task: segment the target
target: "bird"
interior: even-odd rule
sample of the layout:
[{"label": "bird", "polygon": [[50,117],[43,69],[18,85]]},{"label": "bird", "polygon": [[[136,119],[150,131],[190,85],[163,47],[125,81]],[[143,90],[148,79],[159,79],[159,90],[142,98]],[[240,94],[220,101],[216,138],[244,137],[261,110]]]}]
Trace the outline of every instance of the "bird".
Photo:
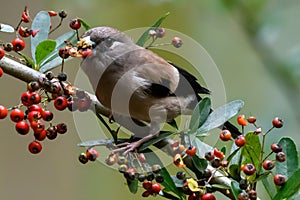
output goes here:
[{"label": "bird", "polygon": [[[91,55],[84,57],[80,64],[82,69],[87,76],[91,84],[97,98],[102,105],[110,110],[115,115],[126,116],[131,118],[136,121],[142,121],[150,124],[150,130],[137,141],[130,143],[123,149],[126,153],[135,150],[143,143],[159,135],[161,123],[170,122],[180,115],[187,114],[191,114],[191,112],[198,102],[202,99],[200,94],[209,95],[210,91],[199,84],[196,77],[184,69],[171,62],[167,61],[152,51],[143,47],[136,45],[132,39],[124,33],[114,28],[106,26],[92,28],[85,32],[80,40],[91,47],[92,51]],[[229,122],[225,122],[224,127],[236,135],[241,134],[235,126]]]}]

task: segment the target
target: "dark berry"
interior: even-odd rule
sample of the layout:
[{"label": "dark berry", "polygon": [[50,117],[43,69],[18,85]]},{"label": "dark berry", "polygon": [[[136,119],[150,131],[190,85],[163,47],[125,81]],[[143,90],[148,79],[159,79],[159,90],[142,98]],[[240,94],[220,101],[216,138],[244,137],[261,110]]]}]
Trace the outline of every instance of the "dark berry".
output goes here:
[{"label": "dark berry", "polygon": [[58,13],[59,15],[59,17],[64,18],[68,17],[67,16],[67,12],[63,10],[62,10]]},{"label": "dark berry", "polygon": [[138,181],[143,182],[146,180],[146,175],[144,174],[139,174],[138,177]]},{"label": "dark berry", "polygon": [[54,140],[57,136],[57,131],[55,126],[51,126],[47,128],[46,133],[47,131],[46,135],[49,140]]},{"label": "dark berry", "polygon": [[159,183],[163,183],[164,182],[164,178],[162,174],[157,174],[155,178],[156,182]]},{"label": "dark berry", "polygon": [[286,159],[286,154],[283,152],[280,152],[276,153],[276,160],[279,162],[284,162]]},{"label": "dark berry", "polygon": [[38,141],[34,141],[30,143],[28,147],[29,151],[33,154],[35,154],[40,153],[42,149],[42,146]]},{"label": "dark berry", "polygon": [[47,71],[45,75],[48,80],[52,80],[55,76],[53,72],[52,71],[48,71],[48,73]]},{"label": "dark berry", "polygon": [[63,72],[62,72],[60,73],[59,73],[57,78],[58,78],[59,81],[66,81],[67,79],[67,74]]},{"label": "dark berry", "polygon": [[7,117],[8,113],[7,108],[4,106],[0,105],[0,119],[3,119]]},{"label": "dark berry", "polygon": [[256,118],[253,116],[251,116],[247,118],[247,120],[249,123],[253,123],[252,124],[256,122]]},{"label": "dark berry", "polygon": [[286,181],[286,177],[284,175],[278,174],[274,176],[274,182],[275,184],[280,186],[284,185]]},{"label": "dark berry", "polygon": [[13,50],[13,46],[12,43],[5,43],[3,47],[6,52],[9,52]]},{"label": "dark berry", "polygon": [[239,183],[239,188],[242,190],[246,190],[248,187],[249,183],[247,179],[241,179]]},{"label": "dark berry", "polygon": [[217,168],[221,166],[221,161],[217,158],[216,158],[212,160],[211,163],[212,167]]},{"label": "dark berry", "polygon": [[186,177],[186,173],[184,171],[180,171],[176,173],[176,177],[180,180],[182,180]]},{"label": "dark berry", "polygon": [[16,123],[15,128],[18,133],[22,135],[25,135],[29,133],[29,126],[27,122],[25,121],[20,121]]},{"label": "dark berry", "polygon": [[257,198],[257,192],[254,190],[250,190],[249,192],[248,190],[248,195],[250,200],[256,200]]},{"label": "dark berry", "polygon": [[60,123],[56,125],[57,132],[61,134],[63,134],[67,132],[67,125],[64,123]]},{"label": "dark berry", "polygon": [[155,180],[154,179],[155,177],[153,173],[152,172],[148,172],[146,179],[149,181]]},{"label": "dark berry", "polygon": [[205,159],[209,161],[212,161],[215,157],[214,153],[212,152],[206,152],[205,155]]},{"label": "dark berry", "polygon": [[155,173],[160,173],[161,171],[161,166],[157,164],[156,164],[152,166],[152,172]]},{"label": "dark berry", "polygon": [[82,164],[86,164],[88,161],[87,157],[85,153],[81,153],[78,158],[79,160]]},{"label": "dark berry", "polygon": [[19,52],[17,51],[21,51],[25,48],[25,44],[24,40],[21,39],[21,38],[17,38],[12,41],[13,49],[14,51]]}]

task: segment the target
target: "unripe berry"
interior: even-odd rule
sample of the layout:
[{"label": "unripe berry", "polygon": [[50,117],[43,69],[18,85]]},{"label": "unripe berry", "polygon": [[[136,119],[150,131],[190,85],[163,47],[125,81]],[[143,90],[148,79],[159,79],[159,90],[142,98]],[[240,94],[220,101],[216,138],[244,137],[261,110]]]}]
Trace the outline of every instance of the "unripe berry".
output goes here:
[{"label": "unripe berry", "polygon": [[237,119],[238,124],[242,126],[247,126],[248,124],[247,120],[245,119],[245,115],[239,115]]},{"label": "unripe berry", "polygon": [[13,50],[13,46],[12,43],[5,43],[3,47],[6,52],[9,52]]},{"label": "unripe berry", "polygon": [[21,38],[17,38],[12,41],[13,49],[14,51],[19,52],[17,51],[21,51],[25,48],[25,44],[24,40],[21,39]]},{"label": "unripe berry", "polygon": [[28,147],[29,151],[33,154],[37,154],[37,153],[41,152],[42,148],[42,146],[38,141],[34,141],[30,143]]}]

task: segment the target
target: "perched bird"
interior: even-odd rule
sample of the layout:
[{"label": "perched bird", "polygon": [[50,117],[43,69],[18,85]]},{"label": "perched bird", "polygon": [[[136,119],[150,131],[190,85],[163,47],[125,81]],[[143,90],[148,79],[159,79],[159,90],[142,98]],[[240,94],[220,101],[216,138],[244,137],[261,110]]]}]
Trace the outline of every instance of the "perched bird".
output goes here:
[{"label": "perched bird", "polygon": [[[171,121],[179,115],[189,113],[201,98],[198,94],[210,94],[209,90],[200,85],[195,77],[183,69],[165,60],[151,51],[135,44],[130,37],[119,31],[110,27],[98,27],[87,31],[82,38],[85,43],[92,45],[92,54],[84,58],[81,63],[81,67],[88,77],[97,97],[101,104],[110,109],[113,114],[129,116],[133,119],[150,123],[150,130],[148,134],[144,136],[139,140],[130,144],[123,149],[127,152],[132,151],[144,142],[156,136],[159,132],[161,123]],[[223,125],[235,135],[240,135],[239,130],[233,125],[227,122]]]}]

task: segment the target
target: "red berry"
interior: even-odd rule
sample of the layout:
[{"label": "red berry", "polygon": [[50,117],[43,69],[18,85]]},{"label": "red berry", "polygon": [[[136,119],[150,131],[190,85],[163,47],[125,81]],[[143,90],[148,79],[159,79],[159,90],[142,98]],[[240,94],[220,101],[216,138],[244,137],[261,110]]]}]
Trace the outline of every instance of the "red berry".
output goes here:
[{"label": "red berry", "polygon": [[279,162],[284,162],[286,160],[286,156],[284,152],[280,152],[276,153],[276,160]]},{"label": "red berry", "polygon": [[34,141],[30,143],[28,147],[29,151],[33,154],[37,154],[37,153],[41,152],[42,148],[42,146],[38,141]]},{"label": "red berry", "polygon": [[36,140],[41,141],[42,141],[46,138],[47,132],[46,130],[42,130],[41,132],[34,132],[34,136]]},{"label": "red berry", "polygon": [[43,111],[43,108],[41,106],[34,104],[36,105],[33,105],[29,107],[28,106],[28,111],[31,112],[32,111],[36,111],[40,113],[44,112]]},{"label": "red berry", "polygon": [[247,120],[249,123],[253,123],[252,124],[256,122],[256,118],[253,116],[251,116],[247,118]]},{"label": "red berry", "polygon": [[22,110],[15,108],[17,109],[13,109],[10,114],[10,119],[14,122],[18,122],[23,120],[24,118],[24,112]]},{"label": "red berry", "polygon": [[27,28],[21,27],[20,27],[18,33],[19,31],[19,35],[22,37],[29,37],[31,34],[31,30]]},{"label": "red berry", "polygon": [[31,36],[34,37],[36,36],[39,31],[40,30],[31,30]]},{"label": "red berry", "polygon": [[214,153],[215,157],[222,159],[225,157],[224,153],[216,148],[214,148]]},{"label": "red berry", "polygon": [[93,53],[94,52],[90,49],[87,49],[80,51],[81,56],[84,58],[85,58]]},{"label": "red berry", "polygon": [[242,126],[247,126],[248,124],[247,120],[245,119],[245,115],[239,115],[237,119],[238,124]]},{"label": "red berry", "polygon": [[273,169],[275,165],[274,161],[268,160],[267,160],[263,162],[263,168],[266,170],[272,170]]},{"label": "red berry", "polygon": [[161,185],[158,183],[153,183],[152,186],[152,190],[153,192],[158,194],[162,189]]},{"label": "red berry", "polygon": [[41,119],[41,115],[40,112],[36,111],[32,111],[28,113],[27,118],[30,122],[33,122],[38,120]]},{"label": "red berry", "polygon": [[47,121],[51,121],[53,118],[53,113],[51,111],[47,110],[46,110],[42,112],[41,113],[43,120]]},{"label": "red berry", "polygon": [[142,187],[148,191],[150,191],[152,188],[152,182],[147,180],[143,182]]},{"label": "red berry", "polygon": [[243,170],[245,174],[251,176],[249,175],[253,175],[256,171],[256,169],[254,165],[252,164],[246,164],[243,168]]},{"label": "red berry", "polygon": [[57,16],[58,13],[55,11],[48,11],[48,14],[51,16],[49,17]]},{"label": "red berry", "polygon": [[86,153],[88,160],[93,161],[95,161],[97,159],[98,155],[98,151],[92,148],[90,150],[89,148],[86,152]]},{"label": "red berry", "polygon": [[203,194],[201,198],[201,200],[216,200],[215,196],[211,193],[205,193],[207,194]]},{"label": "red berry", "polygon": [[196,146],[190,146],[190,148],[189,146],[187,150],[186,148],[186,153],[188,156],[192,156],[196,155],[197,151],[197,150]]},{"label": "red berry", "polygon": [[61,134],[63,134],[67,132],[67,125],[64,123],[60,123],[56,125],[57,132]]},{"label": "red berry", "polygon": [[54,101],[54,107],[58,110],[62,111],[63,110],[68,106],[68,102],[66,98],[62,96],[57,97]]},{"label": "red berry", "polygon": [[[0,78],[3,74],[3,70],[0,66]],[[1,60],[1,59],[0,58],[0,60]]]},{"label": "red berry", "polygon": [[77,30],[81,27],[81,23],[80,20],[76,19],[75,19],[71,20],[71,21],[69,25],[72,29]]},{"label": "red berry", "polygon": [[30,19],[28,13],[25,11],[22,12],[21,20],[25,23],[29,23],[30,21]]},{"label": "red berry", "polygon": [[30,100],[31,96],[31,92],[27,91],[28,92],[24,92],[21,96],[21,101],[24,106],[31,106],[33,104]]},{"label": "red berry", "polygon": [[17,51],[21,51],[25,48],[25,44],[24,40],[21,39],[21,38],[17,38],[12,41],[13,49],[14,51],[19,52]]},{"label": "red berry", "polygon": [[29,123],[31,124],[30,125],[33,130],[35,133],[39,133],[43,131],[45,128],[45,126],[43,122],[39,121],[33,121]]},{"label": "red berry", "polygon": [[235,140],[235,144],[239,147],[240,147],[244,146],[246,142],[246,138],[242,135],[239,135]]},{"label": "red berry", "polygon": [[275,153],[277,153],[282,151],[282,148],[280,144],[273,143],[271,146],[271,150]]},{"label": "red berry", "polygon": [[0,106],[0,119],[3,119],[7,117],[8,112],[6,107],[1,105]]},{"label": "red berry", "polygon": [[275,184],[280,186],[284,185],[286,181],[286,177],[284,175],[278,174],[274,176],[274,182]]},{"label": "red berry", "polygon": [[142,193],[142,197],[150,197],[148,196],[152,195],[152,191],[145,191]]},{"label": "red berry", "polygon": [[5,56],[5,52],[3,48],[1,46],[0,48],[0,60]]},{"label": "red berry", "polygon": [[277,117],[273,119],[272,123],[275,128],[281,128],[283,125],[283,120]]},{"label": "red berry", "polygon": [[29,126],[27,122],[25,121],[20,121],[16,123],[15,128],[18,133],[22,135],[25,135],[29,133]]},{"label": "red berry", "polygon": [[231,135],[230,131],[226,130],[222,130],[220,134],[220,136],[219,136],[222,141],[227,141],[231,139]]},{"label": "red berry", "polygon": [[59,49],[59,56],[64,59],[67,59],[70,55],[68,49],[65,47],[63,47]]},{"label": "red berry", "polygon": [[41,98],[40,94],[33,92],[30,94],[30,102],[33,104],[39,104],[41,102]]}]

